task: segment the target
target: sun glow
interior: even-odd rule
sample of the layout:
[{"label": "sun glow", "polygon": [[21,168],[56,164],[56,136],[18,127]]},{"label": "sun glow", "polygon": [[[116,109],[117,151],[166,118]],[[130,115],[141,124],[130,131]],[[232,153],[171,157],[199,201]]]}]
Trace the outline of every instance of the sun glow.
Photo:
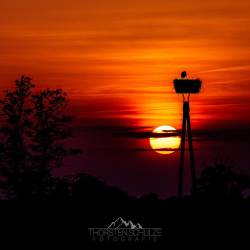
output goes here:
[{"label": "sun glow", "polygon": [[[181,138],[178,136],[171,136],[167,137],[162,136],[164,137],[152,137],[149,139],[151,147],[154,151],[160,154],[170,154],[174,153],[177,149],[179,149]],[[159,134],[157,133],[163,134],[167,133],[166,134],[176,131],[177,130],[173,127],[168,125],[163,125],[165,126],[160,126],[154,129],[153,132],[155,134]]]}]

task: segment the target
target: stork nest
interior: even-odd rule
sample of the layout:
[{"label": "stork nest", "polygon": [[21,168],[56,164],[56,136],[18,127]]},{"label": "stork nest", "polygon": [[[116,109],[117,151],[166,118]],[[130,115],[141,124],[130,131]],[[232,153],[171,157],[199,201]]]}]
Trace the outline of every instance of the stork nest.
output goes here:
[{"label": "stork nest", "polygon": [[175,79],[174,82],[174,86],[176,93],[195,93],[199,93],[201,89],[202,81],[199,79]]}]

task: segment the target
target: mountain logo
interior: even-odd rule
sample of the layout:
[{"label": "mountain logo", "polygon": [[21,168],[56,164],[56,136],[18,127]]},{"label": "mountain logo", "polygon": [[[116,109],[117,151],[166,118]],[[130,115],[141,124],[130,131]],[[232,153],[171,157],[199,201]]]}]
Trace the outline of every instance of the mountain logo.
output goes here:
[{"label": "mountain logo", "polygon": [[162,228],[148,227],[144,227],[139,223],[135,223],[130,220],[126,221],[121,217],[119,217],[109,224],[108,227],[96,227],[88,228],[91,239],[94,242],[119,242],[117,241],[124,242],[154,242],[158,240],[162,235]]},{"label": "mountain logo", "polygon": [[137,229],[142,229],[142,227],[139,223],[135,224],[130,220],[128,222],[123,219],[120,217],[117,219],[108,226],[109,230],[111,228],[119,229],[117,228],[122,228]]}]

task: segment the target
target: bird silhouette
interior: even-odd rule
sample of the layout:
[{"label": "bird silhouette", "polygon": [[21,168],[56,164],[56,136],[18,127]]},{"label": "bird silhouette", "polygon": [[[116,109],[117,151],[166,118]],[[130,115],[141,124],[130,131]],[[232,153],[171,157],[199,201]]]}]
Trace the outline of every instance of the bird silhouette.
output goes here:
[{"label": "bird silhouette", "polygon": [[183,79],[187,77],[187,72],[185,71],[184,70],[181,74],[181,78],[183,78]]}]

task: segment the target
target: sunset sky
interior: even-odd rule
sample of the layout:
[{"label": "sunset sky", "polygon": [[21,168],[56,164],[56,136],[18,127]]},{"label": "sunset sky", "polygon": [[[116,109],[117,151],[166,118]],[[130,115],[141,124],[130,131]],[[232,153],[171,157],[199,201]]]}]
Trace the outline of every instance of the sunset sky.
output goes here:
[{"label": "sunset sky", "polygon": [[[12,87],[14,80],[23,74],[31,76],[38,87],[63,88],[68,92],[71,100],[71,112],[76,116],[82,135],[78,134],[77,143],[87,151],[80,160],[86,171],[93,173],[110,183],[117,185],[133,193],[143,193],[151,190],[166,195],[166,180],[170,180],[168,189],[174,190],[175,186],[170,186],[177,174],[161,167],[171,165],[174,157],[179,158],[177,153],[171,156],[156,156],[150,152],[145,156],[138,152],[128,153],[124,148],[150,146],[139,140],[132,142],[127,138],[124,143],[121,138],[110,138],[110,135],[100,135],[98,130],[84,131],[82,127],[97,127],[102,126],[152,128],[167,124],[180,130],[182,114],[182,97],[175,94],[172,83],[174,78],[179,77],[182,71],[186,70],[190,77],[201,78],[203,82],[202,93],[191,97],[191,116],[193,129],[207,130],[211,128],[222,130],[228,128],[239,129],[249,127],[250,123],[249,85],[250,81],[250,0],[211,0],[207,1],[195,0],[24,0],[1,0],[0,5],[0,91]],[[208,150],[204,150],[197,159],[200,164],[225,149],[224,145],[215,144]],[[226,153],[240,159],[246,147],[242,150],[235,144],[231,143],[232,147]],[[123,152],[103,151],[103,147],[118,150],[123,145]],[[142,179],[140,188],[135,174],[140,174]],[[153,175],[158,181],[150,186],[150,179]],[[119,166],[119,171],[113,173],[114,165]],[[152,171],[152,164],[159,166]],[[138,167],[132,169],[131,162]],[[236,146],[241,153],[236,154]],[[143,176],[140,171],[143,165]],[[101,163],[109,167],[103,168]],[[250,163],[248,158],[244,163]]]},{"label": "sunset sky", "polygon": [[[1,89],[10,87],[13,80],[21,74],[29,74],[37,84],[62,87],[69,92],[74,105],[78,105],[77,112],[81,117],[98,120],[98,124],[102,124],[102,120],[117,120],[123,124],[136,124],[142,126],[158,126],[166,123],[180,128],[181,98],[173,94],[172,81],[184,68],[194,77],[200,77],[204,83],[201,95],[192,97],[192,115],[194,126],[198,127],[227,121],[239,124],[248,123],[250,118],[246,114],[250,111],[248,86],[250,78],[249,48],[250,36],[250,2],[246,0],[234,1],[201,1],[193,0],[185,1],[145,0],[141,1],[123,0],[35,0],[19,0],[0,2],[1,11],[0,22],[0,46],[1,58],[0,65]],[[231,112],[225,113],[225,108]]]}]

